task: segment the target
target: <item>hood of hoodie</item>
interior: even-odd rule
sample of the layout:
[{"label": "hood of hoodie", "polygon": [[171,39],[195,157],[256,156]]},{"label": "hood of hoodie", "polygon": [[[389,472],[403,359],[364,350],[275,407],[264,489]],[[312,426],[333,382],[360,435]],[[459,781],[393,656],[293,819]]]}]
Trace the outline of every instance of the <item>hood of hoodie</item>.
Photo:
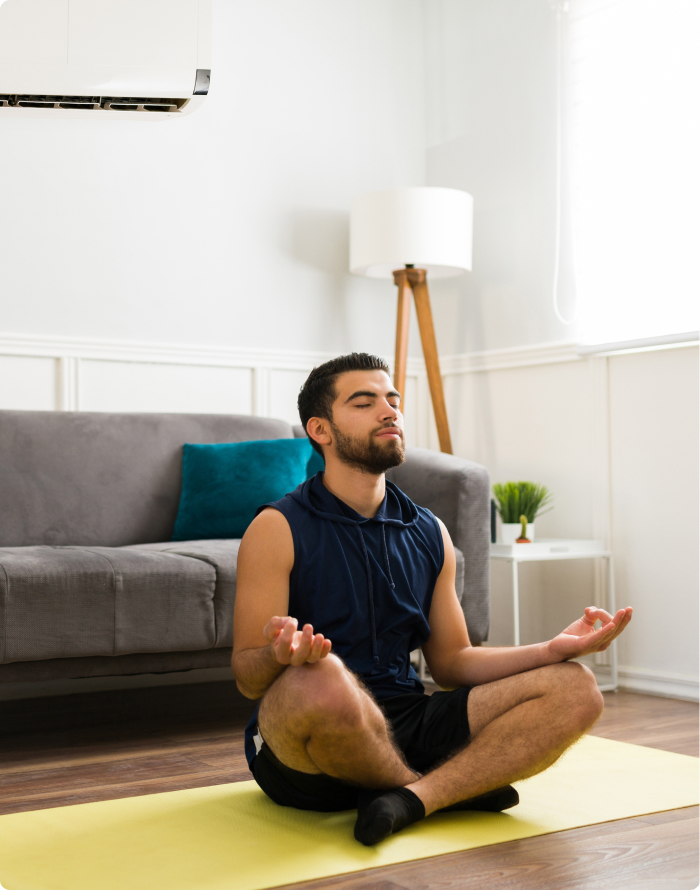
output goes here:
[{"label": "hood of hoodie", "polygon": [[385,497],[374,517],[368,518],[358,513],[330,492],[323,483],[323,472],[321,471],[309,479],[289,495],[308,510],[327,520],[344,524],[361,526],[374,522],[407,528],[415,524],[418,518],[418,512],[412,501],[392,483],[387,479]]},{"label": "hood of hoodie", "polygon": [[373,662],[376,669],[379,665],[374,591],[375,587],[368,550],[362,528],[370,523],[380,524],[382,546],[384,561],[391,587],[395,588],[386,541],[385,526],[389,525],[401,528],[409,528],[418,521],[418,512],[414,504],[395,486],[386,480],[385,498],[375,516],[370,518],[362,516],[330,492],[324,485],[322,470],[297,488],[290,496],[308,510],[326,520],[356,527],[363,555],[367,578]]}]

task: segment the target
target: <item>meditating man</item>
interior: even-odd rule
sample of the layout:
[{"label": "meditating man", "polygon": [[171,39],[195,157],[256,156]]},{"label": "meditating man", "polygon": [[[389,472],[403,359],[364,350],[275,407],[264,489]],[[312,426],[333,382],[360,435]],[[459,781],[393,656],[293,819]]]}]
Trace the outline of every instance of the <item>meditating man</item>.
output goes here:
[{"label": "meditating man", "polygon": [[[368,846],[436,811],[448,809],[503,810],[519,802],[511,783],[533,776],[553,764],[601,715],[603,700],[591,670],[568,659],[606,649],[631,620],[632,609],[621,609],[614,617],[593,606],[558,636],[542,644],[500,648],[472,647],[455,588],[455,551],[444,524],[385,479],[385,471],[405,460],[400,394],[393,388],[385,362],[373,355],[354,354],[329,361],[311,372],[298,397],[300,417],[313,446],[325,458],[325,469],[277,502],[263,506],[242,539],[239,553],[232,667],[240,692],[261,702],[246,731],[246,755],[257,784],[278,804],[321,811],[358,808],[354,837]],[[410,663],[410,652],[421,647],[434,681],[445,691],[427,695]]]}]

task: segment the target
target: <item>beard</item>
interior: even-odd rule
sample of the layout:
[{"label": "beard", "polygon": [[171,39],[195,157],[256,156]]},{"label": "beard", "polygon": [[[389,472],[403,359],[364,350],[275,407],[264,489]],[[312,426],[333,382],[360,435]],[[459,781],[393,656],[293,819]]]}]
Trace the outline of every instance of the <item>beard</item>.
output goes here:
[{"label": "beard", "polygon": [[[339,460],[347,465],[370,475],[379,475],[385,473],[388,469],[401,465],[405,459],[404,433],[399,428],[389,425],[375,428],[366,439],[350,437],[341,432],[335,424],[331,422],[335,452]],[[387,428],[396,429],[400,435],[399,441],[391,439],[380,441],[375,437],[376,433]]]}]

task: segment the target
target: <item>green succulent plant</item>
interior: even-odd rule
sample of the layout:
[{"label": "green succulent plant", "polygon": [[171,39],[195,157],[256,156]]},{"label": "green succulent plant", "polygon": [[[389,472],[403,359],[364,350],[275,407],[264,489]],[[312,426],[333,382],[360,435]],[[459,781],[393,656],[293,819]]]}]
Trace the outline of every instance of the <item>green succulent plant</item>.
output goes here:
[{"label": "green succulent plant", "polygon": [[492,486],[497,502],[496,508],[504,523],[519,523],[522,515],[526,516],[529,523],[533,523],[536,517],[550,511],[542,509],[551,502],[552,496],[546,486],[526,481],[515,482],[497,483]]}]

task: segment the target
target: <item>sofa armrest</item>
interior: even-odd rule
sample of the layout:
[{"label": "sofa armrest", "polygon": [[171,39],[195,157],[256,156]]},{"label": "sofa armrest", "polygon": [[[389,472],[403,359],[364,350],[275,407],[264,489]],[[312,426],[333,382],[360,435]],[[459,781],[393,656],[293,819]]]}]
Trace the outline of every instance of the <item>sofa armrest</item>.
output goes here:
[{"label": "sofa armrest", "polygon": [[419,505],[429,509],[444,522],[456,547],[462,551],[464,558],[464,587],[461,602],[472,643],[478,645],[488,638],[490,615],[490,480],[487,469],[474,462],[443,453],[417,448],[406,448],[406,463],[387,472],[387,477]]}]

